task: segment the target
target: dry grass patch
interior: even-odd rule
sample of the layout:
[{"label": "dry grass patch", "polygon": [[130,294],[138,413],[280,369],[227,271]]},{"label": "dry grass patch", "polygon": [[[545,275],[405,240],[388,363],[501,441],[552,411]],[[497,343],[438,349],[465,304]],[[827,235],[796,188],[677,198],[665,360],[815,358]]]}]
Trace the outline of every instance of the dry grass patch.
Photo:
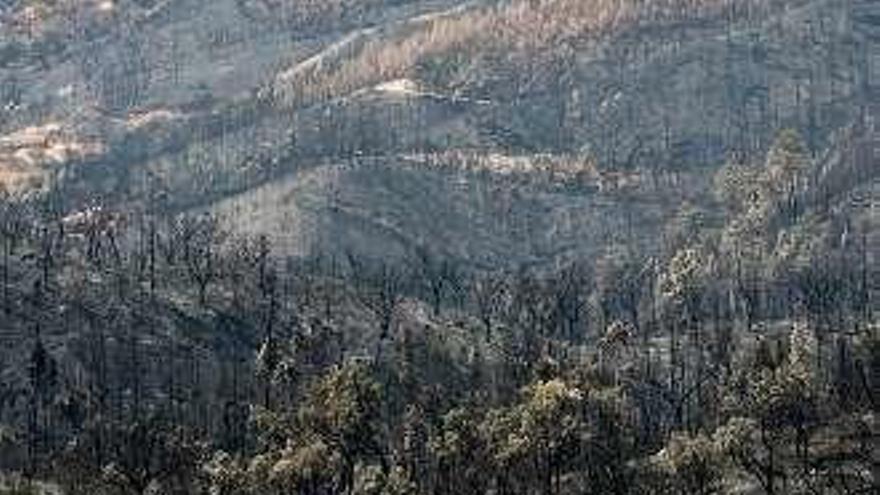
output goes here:
[{"label": "dry grass patch", "polygon": [[395,35],[368,40],[352,57],[329,66],[316,65],[313,70],[298,74],[293,80],[283,81],[277,88],[286,99],[295,102],[310,102],[347,95],[360,88],[409,76],[420,61],[454,52],[462,52],[467,56],[494,51],[513,58],[528,60],[568,47],[577,46],[623,29],[650,22],[653,26],[717,17],[755,18],[790,0],[512,0],[498,5],[453,11],[448,14],[424,17],[408,25]]}]

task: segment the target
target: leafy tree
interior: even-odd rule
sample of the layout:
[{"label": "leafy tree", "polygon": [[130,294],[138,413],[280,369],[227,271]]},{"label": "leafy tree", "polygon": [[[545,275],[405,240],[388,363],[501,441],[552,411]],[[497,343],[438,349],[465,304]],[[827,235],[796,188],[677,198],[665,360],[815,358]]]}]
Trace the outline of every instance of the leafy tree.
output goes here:
[{"label": "leafy tree", "polygon": [[713,439],[703,434],[690,435],[679,433],[674,433],[664,449],[652,458],[657,468],[665,478],[671,492],[675,493],[705,495],[720,493],[722,488],[720,482],[724,474],[724,465],[722,455]]},{"label": "leafy tree", "polygon": [[522,483],[548,495],[560,493],[562,475],[567,468],[571,468],[579,453],[587,432],[582,413],[584,393],[560,379],[540,381],[527,387],[523,392],[523,401],[509,410],[489,416],[487,425],[482,429],[493,433],[492,449],[494,461]]},{"label": "leafy tree", "polygon": [[730,420],[721,433],[728,446],[726,450],[736,461],[740,467],[755,477],[767,494],[780,493],[783,480],[788,476],[786,456],[790,450],[787,446],[792,443],[795,458],[803,476],[809,469],[809,442],[816,425],[818,396],[815,353],[816,349],[816,338],[807,326],[799,325],[791,332],[788,352],[779,359],[751,366],[741,362],[740,375],[733,388],[735,396],[732,400],[740,404],[735,410],[739,416]]},{"label": "leafy tree", "polygon": [[347,469],[352,469],[352,474],[343,474],[352,477],[350,481],[344,480],[345,485],[340,487],[346,493],[351,493],[354,483],[354,467],[347,467],[340,451],[326,442],[319,436],[307,436],[301,439],[294,440],[280,454],[279,459],[274,462],[268,479],[273,487],[280,493],[294,490],[304,493],[317,493],[320,487],[330,486],[338,473],[345,473]]},{"label": "leafy tree", "polygon": [[218,451],[203,465],[200,474],[202,478],[202,483],[209,493],[216,495],[245,495],[252,492],[248,477],[248,470],[246,464],[240,460],[223,451]]},{"label": "leafy tree", "polygon": [[716,174],[714,178],[715,194],[717,198],[728,211],[728,215],[732,217],[741,214],[753,206],[753,202],[760,197],[760,168],[733,161],[724,165]]},{"label": "leafy tree", "polygon": [[415,485],[408,477],[404,469],[398,466],[394,466],[389,472],[385,473],[379,465],[367,465],[359,466],[358,472],[356,476],[357,480],[354,491],[354,495],[414,495],[417,493]]},{"label": "leafy tree", "polygon": [[[330,452],[338,456],[341,464],[339,487],[344,493],[351,493],[354,481],[354,468],[358,461],[380,460],[384,462],[384,455],[379,436],[379,422],[381,417],[380,386],[371,376],[367,368],[360,364],[346,364],[331,371],[316,383],[299,413],[299,423],[308,431],[314,432],[316,439],[321,441]],[[326,453],[316,457],[326,457]]]},{"label": "leafy tree", "polygon": [[485,446],[478,429],[480,421],[474,411],[463,407],[454,408],[443,415],[441,422],[430,442],[430,448],[437,472],[437,479],[434,490],[437,494],[484,493],[488,482],[484,453]]}]

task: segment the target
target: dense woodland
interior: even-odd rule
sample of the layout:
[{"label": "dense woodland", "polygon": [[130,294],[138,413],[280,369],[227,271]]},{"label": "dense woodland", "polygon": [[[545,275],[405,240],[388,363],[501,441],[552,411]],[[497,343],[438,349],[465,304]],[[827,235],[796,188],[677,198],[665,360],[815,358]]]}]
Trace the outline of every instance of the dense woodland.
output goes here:
[{"label": "dense woodland", "polygon": [[231,235],[212,214],[165,215],[160,205],[126,214],[97,207],[65,215],[63,187],[27,197],[4,197],[2,212],[4,327],[26,337],[19,356],[6,355],[0,369],[0,467],[20,475],[11,493],[29,493],[31,479],[56,484],[67,493],[365,494],[686,493],[876,493],[879,464],[877,415],[880,385],[880,335],[876,318],[877,267],[868,246],[870,223],[846,218],[839,237],[824,239],[810,231],[810,218],[832,216],[808,181],[813,164],[798,133],[784,130],[761,163],[729,163],[716,173],[717,202],[726,211],[719,222],[693,210],[667,229],[662,255],[648,258],[621,245],[597,260],[578,260],[554,270],[468,271],[425,250],[406,263],[346,257],[281,258],[267,239]]}]

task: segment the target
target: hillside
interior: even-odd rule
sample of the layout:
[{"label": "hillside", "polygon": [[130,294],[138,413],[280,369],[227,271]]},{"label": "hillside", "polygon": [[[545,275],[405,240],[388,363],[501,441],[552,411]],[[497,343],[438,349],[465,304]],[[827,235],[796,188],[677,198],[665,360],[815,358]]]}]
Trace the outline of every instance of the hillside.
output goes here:
[{"label": "hillside", "polygon": [[[813,154],[823,153],[833,132],[854,122],[871,100],[876,54],[871,35],[875,20],[870,2],[817,1],[737,2],[659,2],[646,9],[629,2],[599,2],[599,12],[565,1],[479,3],[403,2],[388,5],[360,4],[363,11],[340,17],[334,11],[292,2],[171,2],[145,6],[120,2],[110,13],[96,14],[78,3],[73,11],[93,22],[59,54],[50,57],[45,46],[73,23],[73,13],[48,11],[46,25],[29,45],[18,38],[7,43],[41,57],[10,56],[0,77],[18,102],[7,118],[11,141],[26,126],[59,126],[80,152],[59,153],[12,151],[4,163],[11,182],[62,168],[73,207],[87,198],[122,204],[146,201],[147,189],[162,190],[178,211],[204,207],[238,193],[260,219],[250,225],[271,224],[275,209],[259,205],[259,186],[277,179],[283,182],[314,173],[365,187],[356,176],[360,162],[385,163],[391,174],[403,173],[426,189],[436,187],[436,172],[397,172],[410,156],[458,151],[505,155],[544,154],[581,157],[605,171],[698,183],[732,154],[746,158],[761,156],[777,128],[801,129]],[[387,243],[395,251],[438,240],[413,235],[393,225],[430,223],[414,208],[406,219],[383,217],[384,199],[358,205],[357,215],[374,220],[371,246]],[[294,221],[332,230],[349,220],[291,205],[292,212],[317,218]],[[574,201],[584,204],[626,202],[625,195],[604,192],[593,198],[594,183]],[[310,238],[278,239],[282,244],[316,246],[332,232],[310,232]],[[668,193],[651,187],[636,193],[647,204]],[[348,251],[367,247],[347,240],[333,246]],[[364,190],[350,194],[385,199],[385,192]],[[593,229],[574,227],[573,238],[582,238]],[[2,29],[14,31],[15,8]],[[500,244],[515,232],[495,231]],[[553,228],[553,220],[535,228],[537,233]],[[524,261],[536,254],[524,251],[514,257]],[[670,219],[675,207],[655,213]],[[346,185],[334,186],[345,202]],[[525,37],[521,26],[539,25]],[[301,196],[325,194],[317,188]],[[456,235],[437,231],[438,239]],[[103,19],[112,14],[127,22]]]},{"label": "hillside", "polygon": [[0,495],[47,493],[63,495],[524,495],[615,494],[862,495],[880,490],[880,228],[880,3],[872,0],[0,0]]}]

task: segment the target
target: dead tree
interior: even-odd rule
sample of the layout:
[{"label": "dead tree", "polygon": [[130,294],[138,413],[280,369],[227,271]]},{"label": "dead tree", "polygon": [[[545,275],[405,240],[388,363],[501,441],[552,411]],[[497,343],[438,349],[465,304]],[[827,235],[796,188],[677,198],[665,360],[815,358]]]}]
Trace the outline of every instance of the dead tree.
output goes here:
[{"label": "dead tree", "polygon": [[223,239],[218,220],[214,216],[205,215],[194,219],[183,218],[183,227],[184,254],[183,258],[190,278],[198,287],[199,302],[203,306],[207,301],[207,291],[209,286],[218,276],[217,264],[218,252]]},{"label": "dead tree", "polygon": [[571,341],[577,341],[583,336],[579,330],[585,319],[587,300],[587,277],[583,268],[578,265],[572,265],[561,270],[556,276],[552,285],[553,295],[555,302],[555,310],[557,314],[561,332]]},{"label": "dead tree", "polygon": [[447,259],[440,259],[425,249],[417,249],[417,269],[415,273],[418,283],[426,292],[431,305],[433,315],[439,318],[443,304],[450,292],[454,291],[458,281],[458,274],[453,262]]},{"label": "dead tree", "polygon": [[504,307],[508,291],[508,287],[505,278],[499,274],[487,274],[473,278],[471,285],[471,295],[477,311],[479,319],[483,325],[485,333],[485,337],[487,341],[491,339],[493,328],[493,321],[501,314]]},{"label": "dead tree", "polygon": [[3,268],[2,274],[4,309],[8,314],[11,310],[10,287],[10,263],[18,247],[27,233],[28,226],[26,212],[26,204],[18,198],[4,193],[0,199],[2,206],[0,210],[0,234],[3,238]]},{"label": "dead tree", "polygon": [[349,253],[348,259],[354,281],[355,291],[362,305],[370,311],[378,321],[380,333],[380,340],[384,341],[390,336],[399,306],[403,299],[405,286],[406,274],[403,269],[385,262],[380,262],[378,266],[372,267],[366,262]]}]

